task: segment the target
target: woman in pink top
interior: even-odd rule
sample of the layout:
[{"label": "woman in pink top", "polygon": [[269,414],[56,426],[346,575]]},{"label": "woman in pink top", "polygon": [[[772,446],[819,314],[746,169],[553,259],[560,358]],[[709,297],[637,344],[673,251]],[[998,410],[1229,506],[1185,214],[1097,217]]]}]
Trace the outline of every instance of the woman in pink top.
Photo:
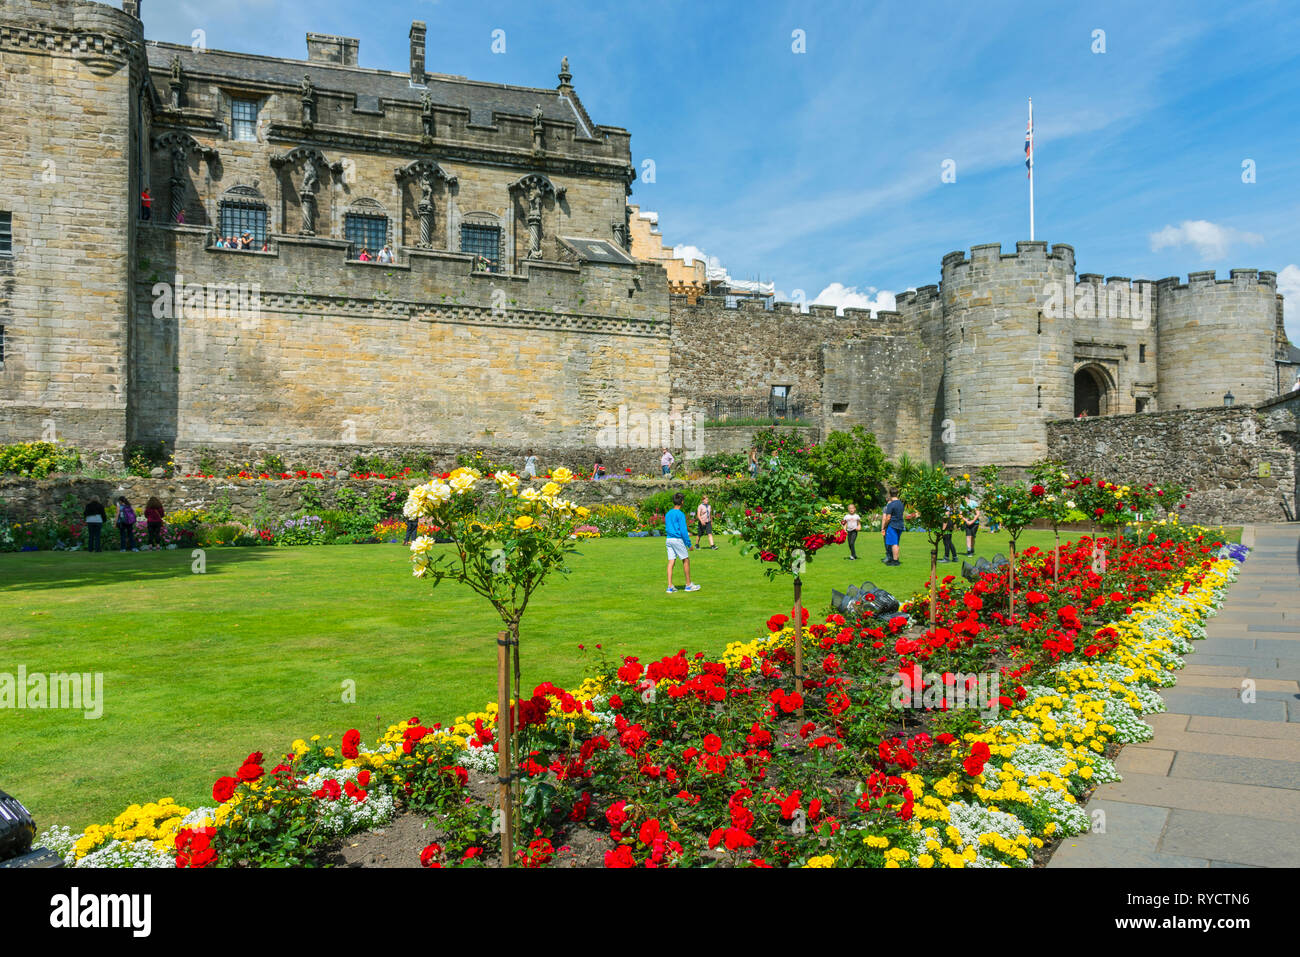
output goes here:
[{"label": "woman in pink top", "polygon": [[146,504],[145,515],[148,534],[147,540],[149,549],[154,550],[161,549],[161,538],[165,511],[159,499],[155,496],[149,498]]}]

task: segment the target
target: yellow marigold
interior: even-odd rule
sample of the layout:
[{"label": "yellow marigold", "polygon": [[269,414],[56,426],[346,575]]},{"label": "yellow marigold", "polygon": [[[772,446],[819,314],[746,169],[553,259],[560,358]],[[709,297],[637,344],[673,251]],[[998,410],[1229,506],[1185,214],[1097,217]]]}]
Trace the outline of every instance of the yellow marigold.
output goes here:
[{"label": "yellow marigold", "polygon": [[832,868],[834,865],[834,857],[830,855],[824,855],[811,858],[804,864],[804,868]]}]

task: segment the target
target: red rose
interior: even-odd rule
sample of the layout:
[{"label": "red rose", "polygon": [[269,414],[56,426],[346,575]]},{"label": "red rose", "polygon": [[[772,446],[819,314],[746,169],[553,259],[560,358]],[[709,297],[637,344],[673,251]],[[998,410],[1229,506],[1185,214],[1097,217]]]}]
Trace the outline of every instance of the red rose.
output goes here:
[{"label": "red rose", "polygon": [[264,770],[259,764],[246,763],[238,769],[237,776],[240,781],[254,781],[259,779],[264,775]]},{"label": "red rose", "polygon": [[606,851],[604,859],[605,868],[636,868],[636,862],[629,847],[621,845],[612,851]]},{"label": "red rose", "polygon": [[422,850],[420,854],[420,858],[421,866],[426,867],[433,866],[434,858],[442,852],[442,847],[436,843],[431,843]]},{"label": "red rose", "polygon": [[703,748],[710,754],[717,754],[721,748],[722,742],[719,736],[715,734],[709,734],[703,740]]},{"label": "red rose", "polygon": [[223,776],[216,781],[212,791],[213,799],[220,804],[225,802],[231,799],[239,782],[236,778],[228,776]]},{"label": "red rose", "polygon": [[370,781],[371,775],[369,770],[363,769],[358,774],[356,779],[358,784],[363,787],[367,787]]}]

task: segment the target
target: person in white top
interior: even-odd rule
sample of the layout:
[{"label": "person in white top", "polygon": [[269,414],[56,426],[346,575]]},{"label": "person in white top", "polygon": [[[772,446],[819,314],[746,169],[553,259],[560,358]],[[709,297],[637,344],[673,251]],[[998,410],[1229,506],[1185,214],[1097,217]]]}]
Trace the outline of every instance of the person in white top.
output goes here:
[{"label": "person in white top", "polygon": [[708,536],[710,550],[718,550],[714,541],[712,523],[712,509],[707,495],[704,495],[696,511],[697,525],[697,536],[694,548],[698,550],[702,547],[703,536]]},{"label": "person in white top", "polygon": [[861,527],[861,517],[858,513],[854,503],[848,504],[848,510],[842,519],[842,524],[847,534],[847,544],[850,553],[846,560],[858,560],[855,548],[856,541]]},{"label": "person in white top", "polygon": [[378,262],[383,263],[393,263],[394,259],[390,245],[385,245],[380,252],[378,256]]},{"label": "person in white top", "polygon": [[667,448],[664,448],[661,458],[662,475],[666,477],[671,475],[672,467],[675,462],[675,458]]}]

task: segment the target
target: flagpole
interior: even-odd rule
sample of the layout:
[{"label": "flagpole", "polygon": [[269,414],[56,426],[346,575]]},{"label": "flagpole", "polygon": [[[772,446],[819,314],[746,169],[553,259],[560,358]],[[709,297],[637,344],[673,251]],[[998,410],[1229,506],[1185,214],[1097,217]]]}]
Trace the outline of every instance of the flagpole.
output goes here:
[{"label": "flagpole", "polygon": [[1032,98],[1029,98],[1029,135],[1030,139],[1029,190],[1030,232],[1030,240],[1033,241],[1035,237],[1034,220],[1034,192],[1033,169],[1033,133],[1032,110]]}]

